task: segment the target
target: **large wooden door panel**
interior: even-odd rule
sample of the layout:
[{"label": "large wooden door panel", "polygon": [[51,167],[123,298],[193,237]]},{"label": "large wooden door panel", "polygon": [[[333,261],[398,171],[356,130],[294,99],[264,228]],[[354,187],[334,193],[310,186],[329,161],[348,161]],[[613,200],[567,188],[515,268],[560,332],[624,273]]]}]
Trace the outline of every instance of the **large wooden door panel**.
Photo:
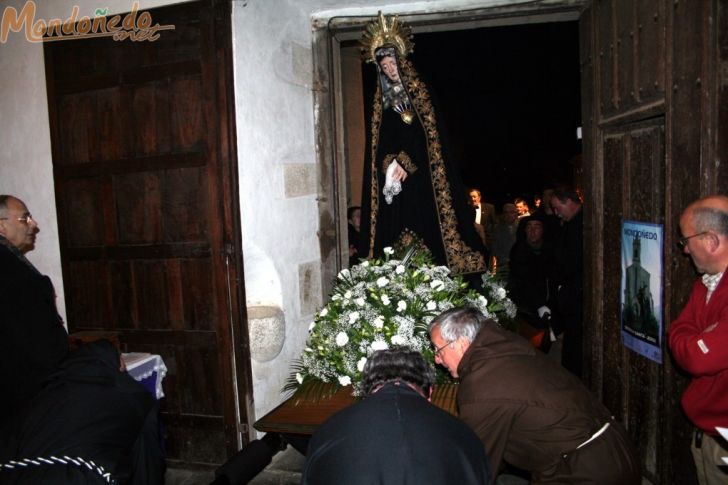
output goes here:
[{"label": "large wooden door panel", "polygon": [[46,56],[54,167],[69,330],[115,330],[129,350],[161,353],[169,369],[162,406],[169,459],[201,463],[222,463],[246,438],[247,410],[234,401],[236,385],[244,402],[249,402],[250,384],[242,290],[235,282],[242,281],[234,145],[228,140],[235,120],[228,104],[232,94],[229,52],[231,48],[229,2],[210,0],[151,10],[153,21],[176,27],[163,33],[158,42],[116,42],[108,38],[46,44]]},{"label": "large wooden door panel", "polygon": [[624,348],[620,334],[620,223],[624,219],[664,224],[663,323],[666,332],[684,303],[695,275],[688,259],[677,250],[678,218],[687,204],[701,195],[722,189],[718,181],[724,164],[717,162],[723,155],[717,149],[722,139],[714,134],[726,131],[719,121],[719,61],[728,37],[721,35],[727,17],[720,1],[681,2],[669,0],[593,0],[581,18],[583,118],[585,127],[586,204],[585,233],[585,267],[594,269],[586,273],[585,334],[591,365],[590,385],[618,417],[624,421],[639,452],[645,481],[649,483],[697,483],[689,448],[691,425],[680,409],[679,398],[687,379],[673,363],[662,334],[663,361],[660,365]]},{"label": "large wooden door panel", "polygon": [[664,222],[665,168],[664,118],[660,117],[646,121],[615,126],[605,131],[603,146],[605,179],[611,181],[604,195],[605,213],[602,231],[604,243],[603,263],[604,267],[603,315],[601,320],[602,352],[608,365],[603,377],[601,393],[605,403],[627,425],[641,459],[643,469],[650,478],[659,476],[656,447],[658,431],[665,425],[663,414],[663,401],[657,398],[663,393],[662,366],[651,361],[625,348],[621,336],[621,220],[634,220],[658,223]]}]

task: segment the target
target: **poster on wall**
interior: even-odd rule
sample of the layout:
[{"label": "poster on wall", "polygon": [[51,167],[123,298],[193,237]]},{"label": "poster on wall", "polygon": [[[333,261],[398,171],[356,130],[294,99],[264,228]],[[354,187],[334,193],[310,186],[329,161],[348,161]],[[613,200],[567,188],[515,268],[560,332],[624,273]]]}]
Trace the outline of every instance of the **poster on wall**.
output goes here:
[{"label": "poster on wall", "polygon": [[662,363],[663,325],[662,303],[663,259],[664,230],[662,224],[623,220],[621,233],[622,263],[621,294],[621,317],[623,342],[626,347],[658,363]]}]

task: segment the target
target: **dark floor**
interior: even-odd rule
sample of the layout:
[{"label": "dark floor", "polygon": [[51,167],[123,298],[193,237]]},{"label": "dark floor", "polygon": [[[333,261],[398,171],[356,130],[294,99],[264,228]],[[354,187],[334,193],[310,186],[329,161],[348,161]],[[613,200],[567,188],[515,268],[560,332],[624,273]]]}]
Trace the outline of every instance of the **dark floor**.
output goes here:
[{"label": "dark floor", "polygon": [[[270,465],[254,479],[248,483],[252,485],[296,485],[300,484],[301,478],[301,472],[303,468],[304,457],[298,452],[290,446],[285,450],[277,454]],[[214,480],[214,471],[199,471],[174,468],[168,468],[165,477],[165,485],[207,485]]]}]

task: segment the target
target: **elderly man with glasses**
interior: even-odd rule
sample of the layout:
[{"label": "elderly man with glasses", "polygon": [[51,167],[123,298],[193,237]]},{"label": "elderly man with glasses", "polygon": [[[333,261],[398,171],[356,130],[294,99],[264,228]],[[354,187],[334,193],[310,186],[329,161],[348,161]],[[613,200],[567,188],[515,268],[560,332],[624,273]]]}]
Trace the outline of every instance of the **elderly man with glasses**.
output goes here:
[{"label": "elderly man with glasses", "polygon": [[460,381],[457,394],[459,417],[474,430],[484,445],[492,474],[497,475],[508,465],[530,473],[531,484],[547,484],[588,483],[598,485],[630,485],[640,483],[639,468],[634,458],[635,454],[624,429],[575,376],[534,348],[525,340],[488,319],[475,308],[464,307],[449,310],[435,318],[430,325],[430,335],[435,352],[435,360]]},{"label": "elderly man with glasses", "polygon": [[56,309],[56,295],[50,279],[38,271],[24,255],[33,249],[39,228],[23,201],[11,195],[0,195],[0,381],[3,391],[0,401],[0,428],[41,389],[43,382],[57,363],[65,357],[68,351],[68,338],[63,322]]},{"label": "elderly man with glasses", "polygon": [[716,426],[728,427],[728,282],[722,278],[728,265],[728,196],[714,195],[695,201],[686,208],[680,219],[681,239],[677,242],[684,252],[689,255],[701,277],[695,281],[688,301],[682,312],[669,328],[669,345],[676,362],[693,377],[682,396],[681,403],[686,415],[695,426],[691,448],[700,484],[728,484],[728,473],[721,457],[728,456],[728,443],[717,434]]}]

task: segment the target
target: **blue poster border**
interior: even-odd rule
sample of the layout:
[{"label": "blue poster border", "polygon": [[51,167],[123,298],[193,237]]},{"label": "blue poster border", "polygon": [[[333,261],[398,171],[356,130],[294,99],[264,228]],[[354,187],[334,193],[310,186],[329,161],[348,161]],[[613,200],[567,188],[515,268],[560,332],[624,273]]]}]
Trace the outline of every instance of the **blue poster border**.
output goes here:
[{"label": "blue poster border", "polygon": [[[630,220],[622,220],[620,233],[621,249],[621,278],[619,302],[622,341],[625,347],[657,363],[662,363],[664,336],[664,226],[660,224]],[[636,239],[639,242],[636,261],[634,256]],[[646,260],[647,267],[640,264]],[[641,254],[647,254],[648,258],[643,258]],[[654,296],[659,298],[656,302]],[[639,291],[635,290],[639,285]]]}]

